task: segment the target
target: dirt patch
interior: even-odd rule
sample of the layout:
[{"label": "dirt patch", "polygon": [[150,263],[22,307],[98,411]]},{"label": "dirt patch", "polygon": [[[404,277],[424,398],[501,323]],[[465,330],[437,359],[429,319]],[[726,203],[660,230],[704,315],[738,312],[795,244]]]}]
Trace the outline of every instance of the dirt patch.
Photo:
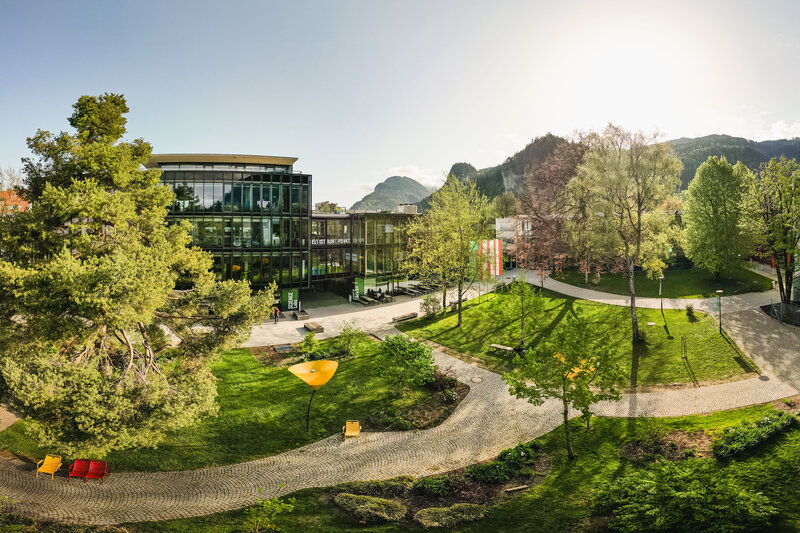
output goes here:
[{"label": "dirt patch", "polygon": [[454,395],[448,391],[440,391],[436,393],[423,402],[410,409],[400,412],[400,416],[412,423],[415,428],[420,429],[425,429],[439,425],[441,423],[450,416],[455,409],[467,395],[470,389],[468,385],[458,382],[455,388],[450,390],[454,391]]},{"label": "dirt patch", "polygon": [[0,405],[0,431],[5,430],[19,420],[19,417],[8,409],[8,407],[4,405]]},{"label": "dirt patch", "polygon": [[788,412],[792,414],[798,414],[798,410],[800,410],[800,394],[792,396],[771,402],[771,404],[776,410]]},{"label": "dirt patch", "polygon": [[655,444],[648,446],[643,445],[640,441],[636,440],[625,443],[620,450],[620,455],[626,459],[636,462],[655,462],[659,460],[678,461],[693,457],[711,457],[712,437],[703,430],[689,432],[673,430]]}]

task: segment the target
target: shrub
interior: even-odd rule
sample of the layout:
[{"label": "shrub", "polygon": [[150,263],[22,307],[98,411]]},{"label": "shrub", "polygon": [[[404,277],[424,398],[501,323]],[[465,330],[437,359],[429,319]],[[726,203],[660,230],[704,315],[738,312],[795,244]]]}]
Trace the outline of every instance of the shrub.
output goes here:
[{"label": "shrub", "polygon": [[447,390],[443,392],[444,398],[448,403],[453,403],[457,401],[458,399],[458,393],[454,390],[450,389],[452,390]]},{"label": "shrub", "polygon": [[438,297],[434,295],[429,294],[424,296],[421,300],[420,305],[420,311],[424,316],[428,317],[436,314],[441,310],[441,306]]},{"label": "shrub", "polygon": [[598,493],[596,512],[613,517],[608,526],[613,530],[632,533],[647,532],[690,531],[722,532],[751,531],[766,529],[776,511],[762,494],[752,492],[737,485],[734,480],[718,470],[712,461],[701,459],[690,459],[684,462],[660,462],[647,469],[634,470],[603,486]]},{"label": "shrub", "polygon": [[407,512],[407,507],[395,501],[370,496],[347,493],[339,493],[334,498],[334,503],[359,520],[367,522],[396,522],[402,520],[405,516]]},{"label": "shrub", "polygon": [[355,350],[362,341],[366,340],[366,335],[356,326],[354,322],[350,322],[344,321],[340,329],[334,344],[339,353],[350,355],[354,355]]},{"label": "shrub", "polygon": [[693,304],[686,304],[685,308],[687,317],[693,317],[694,315],[694,308]]},{"label": "shrub", "polygon": [[485,511],[483,507],[479,505],[466,503],[458,503],[448,508],[429,508],[420,510],[415,514],[414,519],[424,527],[428,528],[441,527],[454,527],[464,523],[478,520],[483,518]]},{"label": "shrub", "polygon": [[515,472],[524,467],[533,463],[535,454],[535,449],[534,445],[527,443],[521,443],[513,448],[503,450],[499,455],[497,461],[503,463],[511,470]]},{"label": "shrub", "polygon": [[668,433],[668,431],[663,421],[654,417],[649,416],[638,419],[636,426],[636,438],[643,447],[648,450],[656,450],[662,445],[664,439]]},{"label": "shrub", "polygon": [[414,485],[414,479],[409,476],[402,476],[385,480],[373,481],[356,481],[343,483],[336,486],[332,489],[334,493],[338,493],[343,492],[352,494],[372,496],[386,498],[403,498],[407,496]]},{"label": "shrub", "polygon": [[505,463],[498,461],[492,461],[487,463],[478,464],[468,467],[465,471],[465,475],[476,482],[491,484],[501,484],[510,480],[512,476],[512,471]]},{"label": "shrub", "polygon": [[441,391],[446,391],[455,388],[458,383],[454,369],[451,366],[443,369],[438,369],[434,372],[433,381],[429,384],[434,390]]},{"label": "shrub", "polygon": [[290,498],[284,501],[277,498],[259,500],[255,506],[248,508],[245,512],[247,519],[244,524],[245,530],[252,533],[269,532],[279,532],[280,528],[275,522],[276,517],[281,514],[290,512],[294,510],[295,498]]},{"label": "shrub", "polygon": [[380,369],[380,375],[404,389],[413,386],[419,387],[433,381],[436,368],[431,347],[419,341],[413,340],[403,335],[386,336],[385,342],[381,343],[376,362]]},{"label": "shrub", "polygon": [[441,498],[448,496],[452,492],[452,488],[447,477],[443,476],[436,476],[432,477],[428,477],[418,480],[413,487],[416,492],[432,497]]},{"label": "shrub", "polygon": [[299,343],[299,348],[304,360],[314,360],[316,355],[319,351],[320,347],[319,341],[317,340],[313,331],[310,331],[305,334],[304,340]]},{"label": "shrub", "polygon": [[720,437],[711,445],[714,456],[721,459],[730,457],[757,446],[768,440],[774,436],[783,432],[792,425],[796,424],[796,418],[787,412],[780,413],[774,412],[752,423],[744,422],[737,426],[725,429]]}]

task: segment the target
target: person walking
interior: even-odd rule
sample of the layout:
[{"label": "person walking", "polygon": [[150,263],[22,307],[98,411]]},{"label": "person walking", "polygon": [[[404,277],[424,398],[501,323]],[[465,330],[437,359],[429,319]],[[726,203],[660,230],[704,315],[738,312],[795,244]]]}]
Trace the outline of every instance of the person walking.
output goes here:
[{"label": "person walking", "polygon": [[274,322],[276,325],[279,321],[279,316],[280,312],[277,306],[273,307]]}]

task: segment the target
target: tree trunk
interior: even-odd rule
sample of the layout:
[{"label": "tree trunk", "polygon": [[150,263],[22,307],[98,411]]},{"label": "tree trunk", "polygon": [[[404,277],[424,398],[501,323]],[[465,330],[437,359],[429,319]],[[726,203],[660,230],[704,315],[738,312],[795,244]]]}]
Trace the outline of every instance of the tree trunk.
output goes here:
[{"label": "tree trunk", "polygon": [[569,422],[568,413],[569,415],[568,405],[566,397],[566,392],[564,389],[562,398],[563,406],[563,418],[565,434],[566,445],[568,456],[570,460],[574,459],[575,457],[571,444],[571,437],[569,427]]},{"label": "tree trunk", "polygon": [[629,272],[629,279],[630,301],[632,324],[632,343],[637,343],[640,339],[639,334],[637,313],[636,312],[635,294],[634,273],[634,263],[631,259],[628,266]]},{"label": "tree trunk", "polygon": [[446,312],[447,308],[447,303],[446,305],[447,297],[447,286],[445,285],[443,286],[442,303],[442,312]]},{"label": "tree trunk", "polygon": [[520,307],[521,311],[521,339],[520,348],[524,347],[525,317],[525,310],[524,289],[520,294],[521,299],[521,303]]},{"label": "tree trunk", "polygon": [[715,273],[714,271],[714,278],[715,282],[719,282],[721,279],[721,273],[720,271],[716,271]]},{"label": "tree trunk", "polygon": [[462,327],[462,303],[463,295],[462,291],[463,287],[463,282],[459,280],[458,286],[458,290],[457,294],[458,300],[458,320],[457,327]]}]

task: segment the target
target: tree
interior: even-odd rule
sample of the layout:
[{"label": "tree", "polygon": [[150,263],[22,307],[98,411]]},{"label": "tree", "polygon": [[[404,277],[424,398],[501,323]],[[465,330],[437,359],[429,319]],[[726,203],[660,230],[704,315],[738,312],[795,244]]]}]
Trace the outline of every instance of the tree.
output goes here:
[{"label": "tree", "polygon": [[750,255],[754,246],[753,218],[747,208],[747,196],[752,187],[753,175],[741,161],[732,167],[724,158],[710,157],[698,169],[694,179],[690,182],[683,205],[683,246],[685,254],[698,266],[714,273],[715,279],[719,280],[722,271],[740,267],[744,258]]},{"label": "tree", "polygon": [[561,142],[544,162],[537,166],[529,166],[524,173],[524,186],[520,198],[520,211],[524,218],[524,229],[519,236],[516,244],[518,260],[528,268],[549,272],[556,268],[561,258],[569,251],[568,244],[564,239],[564,225],[569,219],[565,215],[569,198],[566,194],[567,185],[576,172],[578,165],[582,162],[588,147],[583,141],[579,140],[574,142],[568,141]]},{"label": "tree", "polygon": [[249,533],[276,532],[282,531],[276,522],[276,519],[278,515],[294,511],[295,498],[290,498],[283,500],[276,498],[271,499],[259,499],[256,504],[245,511],[247,518],[244,526]]},{"label": "tree", "polygon": [[343,209],[334,202],[324,201],[316,204],[316,211],[322,213],[333,213]]},{"label": "tree", "polygon": [[354,322],[343,321],[339,334],[336,340],[336,348],[342,353],[349,355],[354,355],[355,350],[362,342],[366,340],[366,336],[363,331],[356,326]]},{"label": "tree", "polygon": [[524,398],[534,405],[541,405],[548,398],[561,399],[567,453],[570,459],[574,459],[569,426],[569,407],[582,410],[601,400],[620,400],[622,387],[626,384],[624,369],[614,361],[614,347],[607,337],[591,337],[592,324],[579,310],[574,317],[569,317],[546,342],[535,349],[515,358],[514,363],[518,370],[503,375],[503,379],[509,386],[510,393],[518,398]]},{"label": "tree", "polygon": [[505,191],[494,198],[491,203],[494,212],[494,216],[500,218],[505,218],[517,214],[517,206],[518,202],[516,196],[511,191]]},{"label": "tree", "polygon": [[406,229],[410,240],[406,269],[426,279],[438,278],[441,286],[455,285],[457,290],[458,312],[458,328],[462,325],[462,305],[465,293],[480,276],[483,263],[478,252],[478,244],[489,236],[493,220],[491,207],[487,198],[479,193],[471,180],[461,181],[451,174],[442,188],[433,193],[430,210],[409,224]]},{"label": "tree", "polygon": [[[13,215],[0,229],[0,370],[13,406],[29,421],[28,427],[42,447],[54,448],[68,455],[101,455],[113,449],[156,445],[168,431],[192,424],[217,411],[215,379],[208,368],[217,355],[245,340],[269,310],[275,286],[252,296],[248,282],[214,281],[211,255],[191,247],[188,223],[166,225],[167,208],[175,198],[169,188],[161,184],[159,170],[142,170],[152,151],[144,140],[122,141],[127,107],[123,96],[107,94],[98,97],[82,96],[76,104],[70,122],[77,133],[55,135],[41,130],[27,142],[34,156],[25,160],[25,186],[22,193],[34,202],[30,210]],[[175,290],[177,282],[190,289]]]},{"label": "tree", "polygon": [[320,342],[316,339],[316,335],[314,331],[307,331],[304,337],[304,340],[299,343],[299,348],[301,355],[302,353],[303,360],[313,360],[320,349]]},{"label": "tree", "polygon": [[800,165],[796,160],[781,158],[762,164],[753,185],[751,199],[758,216],[758,229],[760,245],[765,254],[774,258],[781,300],[785,304],[791,302],[793,280],[797,264],[796,260],[800,244]]},{"label": "tree", "polygon": [[[661,259],[667,255],[673,235],[668,214],[669,199],[677,192],[682,165],[668,144],[654,144],[658,134],[632,133],[610,124],[602,134],[593,136],[590,141],[591,147],[570,186],[570,190],[584,190],[590,193],[595,214],[604,218],[610,252],[621,258],[629,277],[630,303],[633,343],[640,341],[636,309],[634,275],[636,267],[642,267],[651,277],[660,276],[666,264]],[[595,231],[591,227],[586,231]]]},{"label": "tree", "polygon": [[613,517],[609,525],[612,530],[629,533],[649,532],[700,531],[724,533],[733,532],[766,531],[777,511],[765,496],[742,487],[731,477],[718,469],[714,463],[707,459],[690,459],[682,462],[661,461],[648,468],[634,469],[602,487],[597,497],[597,511]]},{"label": "tree", "polygon": [[512,318],[520,321],[520,347],[524,347],[525,343],[526,321],[532,322],[544,312],[544,300],[540,292],[534,289],[527,281],[523,270],[519,279],[511,285],[510,294],[510,305],[506,308]]},{"label": "tree", "polygon": [[21,187],[22,183],[22,171],[18,168],[13,167],[9,165],[5,168],[0,170],[0,191]]},{"label": "tree", "polygon": [[425,385],[434,379],[435,372],[438,367],[435,363],[431,347],[419,341],[410,339],[404,335],[386,336],[385,340],[380,346],[377,360],[381,375],[389,381],[403,389]]}]

